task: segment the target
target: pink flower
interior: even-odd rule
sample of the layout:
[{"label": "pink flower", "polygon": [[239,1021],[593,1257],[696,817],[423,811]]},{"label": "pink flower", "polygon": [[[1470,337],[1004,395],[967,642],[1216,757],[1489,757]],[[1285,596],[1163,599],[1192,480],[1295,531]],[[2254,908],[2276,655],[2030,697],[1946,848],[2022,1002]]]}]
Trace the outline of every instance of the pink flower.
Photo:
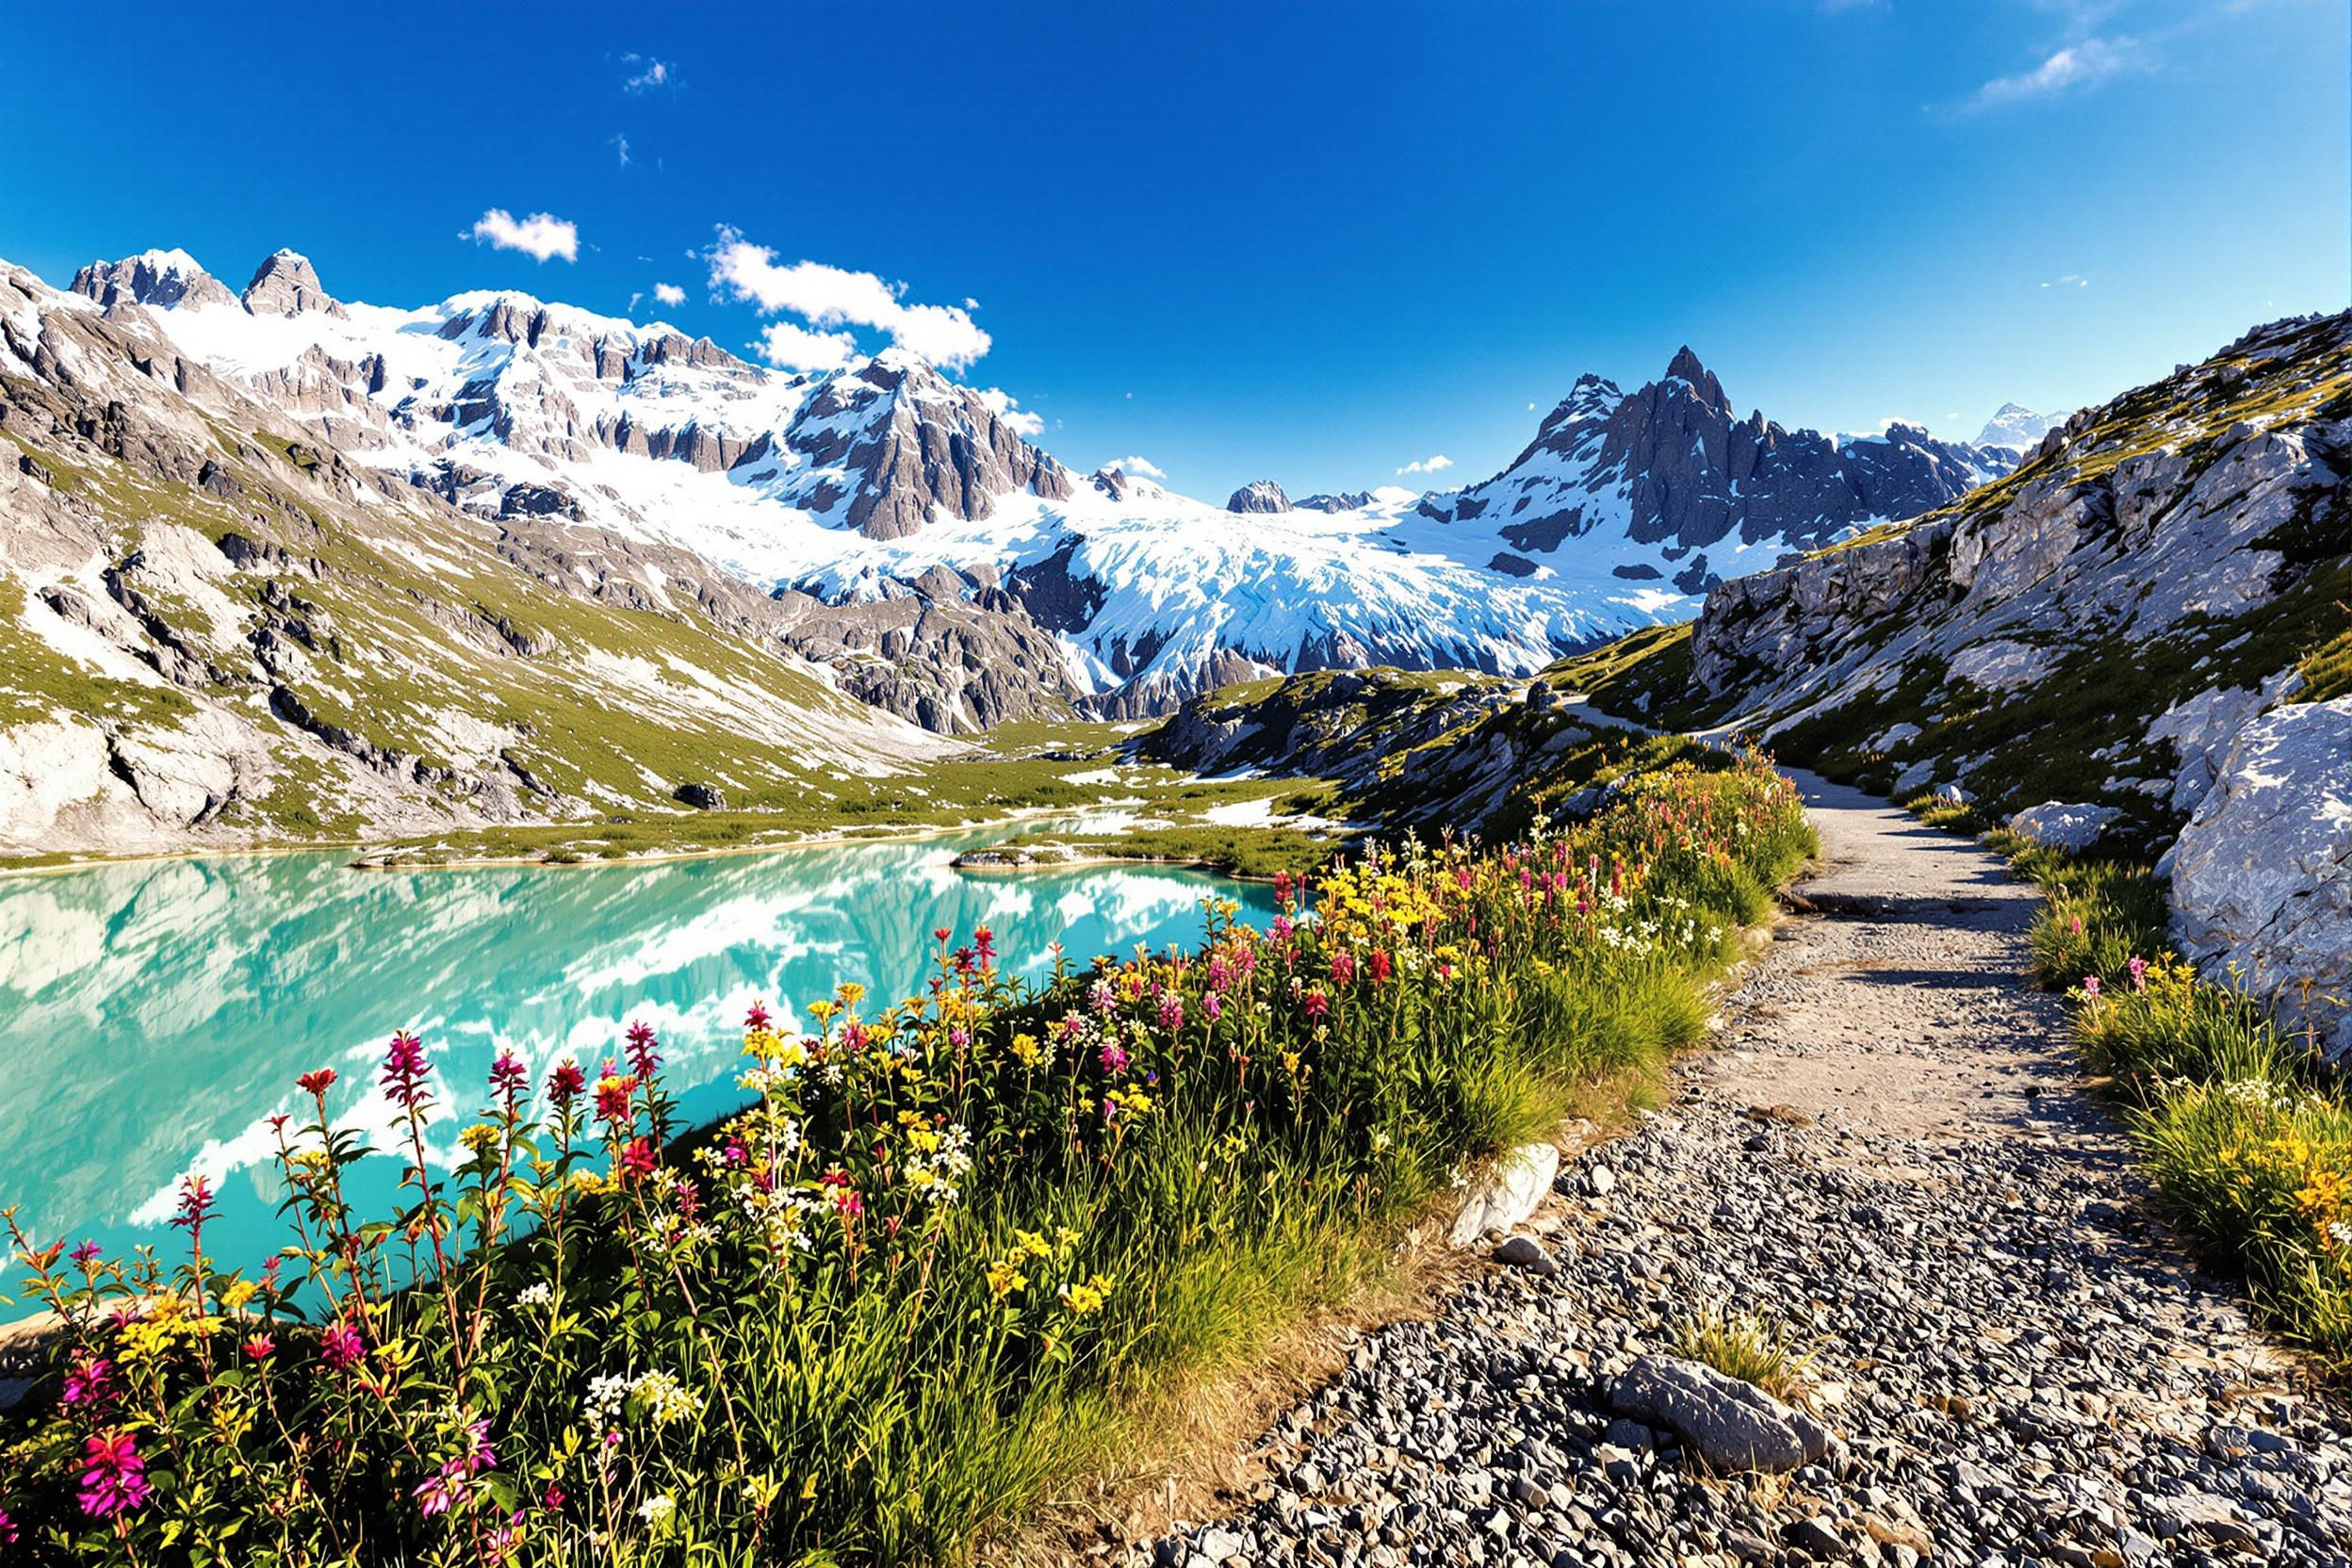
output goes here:
[{"label": "pink flower", "polygon": [[2144,991],[2146,988],[2146,973],[2148,967],[2147,960],[2136,956],[2129,960],[2128,967],[2134,991]]},{"label": "pink flower", "polygon": [[747,1010],[744,1026],[746,1030],[759,1030],[767,1028],[773,1021],[773,1016],[763,1004],[755,1002]]},{"label": "pink flower", "polygon": [[1210,990],[1203,995],[1202,1002],[1203,1009],[1209,1021],[1213,1022],[1220,1018],[1222,1005],[1220,993],[1215,990]]},{"label": "pink flower", "polygon": [[1269,928],[1269,934],[1273,940],[1279,943],[1288,940],[1295,930],[1295,923],[1287,914],[1276,915]]},{"label": "pink flower", "polygon": [[2095,1003],[2099,998],[2101,982],[2097,974],[2083,976],[2082,988],[2087,998]]},{"label": "pink flower", "polygon": [[258,1363],[267,1361],[274,1354],[275,1347],[274,1339],[267,1334],[256,1334],[248,1338],[243,1344],[243,1352],[247,1359]]},{"label": "pink flower", "polygon": [[84,1463],[88,1466],[81,1478],[80,1506],[89,1517],[103,1519],[136,1510],[148,1498],[152,1490],[144,1475],[144,1462],[130,1433],[117,1430],[90,1434],[85,1441]]},{"label": "pink flower", "polygon": [[1130,1062],[1129,1054],[1116,1044],[1106,1044],[1100,1049],[1099,1059],[1105,1073],[1116,1074],[1125,1070]]},{"label": "pink flower", "polygon": [[364,1341],[357,1329],[348,1324],[339,1323],[327,1328],[320,1335],[320,1353],[322,1361],[332,1369],[340,1372],[349,1370],[361,1361],[365,1352]]},{"label": "pink flower", "polygon": [[1158,1004],[1157,1013],[1159,1021],[1163,1028],[1173,1032],[1182,1030],[1184,1020],[1184,1010],[1181,996],[1173,990],[1163,994]]},{"label": "pink flower", "polygon": [[1354,973],[1355,964],[1352,954],[1345,950],[1333,954],[1330,963],[1331,977],[1335,985],[1344,986],[1349,983]]},{"label": "pink flower", "polygon": [[95,1260],[101,1253],[102,1248],[94,1239],[87,1239],[75,1247],[69,1255],[75,1264],[85,1266]]},{"label": "pink flower", "polygon": [[1319,1019],[1327,1015],[1329,1010],[1329,999],[1320,989],[1308,991],[1304,998],[1304,1009],[1309,1017]]}]

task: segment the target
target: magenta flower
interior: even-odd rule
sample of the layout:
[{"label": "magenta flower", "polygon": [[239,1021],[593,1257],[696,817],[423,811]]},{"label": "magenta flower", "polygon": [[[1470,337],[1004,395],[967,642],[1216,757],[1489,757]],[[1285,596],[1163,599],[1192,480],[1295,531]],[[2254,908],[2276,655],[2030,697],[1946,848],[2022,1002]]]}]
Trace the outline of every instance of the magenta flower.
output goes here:
[{"label": "magenta flower", "polygon": [[2134,991],[2144,991],[2146,988],[2146,973],[2148,967],[2147,960],[2141,957],[2135,956],[2129,960],[2128,967]]},{"label": "magenta flower", "polygon": [[1126,1070],[1131,1060],[1129,1054],[1113,1042],[1102,1047],[1099,1055],[1101,1066],[1106,1073],[1115,1075]]},{"label": "magenta flower", "polygon": [[337,1323],[325,1330],[320,1336],[320,1353],[322,1361],[332,1369],[340,1372],[350,1370],[361,1361],[365,1352],[364,1341],[357,1329],[348,1324]]},{"label": "magenta flower", "polygon": [[1321,990],[1311,990],[1305,994],[1303,1004],[1306,1013],[1313,1018],[1321,1018],[1327,1015],[1329,1010],[1329,999]]},{"label": "magenta flower", "polygon": [[772,1021],[772,1015],[763,1004],[755,1002],[747,1010],[744,1027],[748,1030],[758,1030],[767,1028]]},{"label": "magenta flower", "polygon": [[144,1475],[144,1463],[131,1433],[116,1430],[91,1434],[85,1440],[85,1465],[78,1500],[84,1512],[91,1518],[103,1519],[134,1511],[146,1501],[152,1490]]},{"label": "magenta flower", "polygon": [[178,1212],[170,1222],[174,1227],[193,1230],[201,1226],[216,1205],[217,1200],[205,1178],[200,1175],[193,1175],[183,1179],[180,1189]]},{"label": "magenta flower", "polygon": [[1213,1022],[1218,1020],[1221,1015],[1222,1003],[1220,993],[1215,990],[1210,990],[1204,994],[1202,1001],[1203,1009],[1208,1020]]},{"label": "magenta flower", "polygon": [[75,1264],[85,1266],[95,1260],[101,1253],[102,1248],[94,1239],[87,1239],[73,1250],[70,1256]]},{"label": "magenta flower", "polygon": [[96,1406],[110,1402],[116,1392],[113,1377],[114,1364],[106,1357],[80,1359],[68,1369],[60,1397],[63,1404],[71,1406],[87,1404]]},{"label": "magenta flower", "polygon": [[383,1086],[388,1098],[402,1108],[413,1111],[424,1103],[428,1096],[429,1066],[423,1045],[416,1036],[406,1031],[399,1031],[393,1036],[389,1045],[383,1075]]},{"label": "magenta flower", "polygon": [[500,1050],[490,1070],[490,1082],[493,1091],[504,1101],[511,1102],[518,1098],[528,1088],[528,1069],[511,1051]]},{"label": "magenta flower", "polygon": [[2101,982],[2097,974],[2083,976],[2082,988],[2088,1000],[2095,1002],[2099,999]]},{"label": "magenta flower", "polygon": [[635,1074],[642,1079],[650,1080],[661,1063],[658,1036],[649,1025],[640,1021],[631,1024],[627,1032],[626,1054]]}]

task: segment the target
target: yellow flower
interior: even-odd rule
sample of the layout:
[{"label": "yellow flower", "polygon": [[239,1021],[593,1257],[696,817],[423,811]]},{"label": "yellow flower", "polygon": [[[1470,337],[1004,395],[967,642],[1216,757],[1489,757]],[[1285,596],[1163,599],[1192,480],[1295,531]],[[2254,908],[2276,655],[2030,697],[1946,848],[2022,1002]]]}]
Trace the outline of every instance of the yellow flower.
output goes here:
[{"label": "yellow flower", "polygon": [[855,1007],[866,993],[866,988],[861,984],[852,982],[840,985],[838,992],[841,1002],[844,1006]]},{"label": "yellow flower", "polygon": [[1028,1282],[1027,1279],[1019,1269],[1015,1259],[991,1261],[987,1273],[988,1283],[993,1298],[1001,1300],[1014,1292],[1025,1290]]},{"label": "yellow flower", "polygon": [[497,1150],[500,1141],[500,1131],[494,1125],[480,1122],[467,1126],[460,1135],[460,1143],[477,1156],[485,1158]]},{"label": "yellow flower", "polygon": [[233,1311],[240,1309],[258,1294],[259,1286],[252,1281],[240,1279],[234,1282],[221,1292],[220,1298],[223,1305]]},{"label": "yellow flower", "polygon": [[1012,1053],[1024,1068],[1035,1069],[1041,1056],[1040,1043],[1035,1035],[1023,1032],[1015,1034],[1011,1042]]},{"label": "yellow flower", "polygon": [[1088,1281],[1067,1282],[1060,1288],[1059,1297],[1065,1308],[1073,1316],[1089,1316],[1101,1311],[1111,1289],[1111,1282],[1099,1272]]},{"label": "yellow flower", "polygon": [[1026,1255],[1043,1259],[1053,1256],[1053,1249],[1040,1234],[1025,1231],[1015,1230],[1016,1255]]}]

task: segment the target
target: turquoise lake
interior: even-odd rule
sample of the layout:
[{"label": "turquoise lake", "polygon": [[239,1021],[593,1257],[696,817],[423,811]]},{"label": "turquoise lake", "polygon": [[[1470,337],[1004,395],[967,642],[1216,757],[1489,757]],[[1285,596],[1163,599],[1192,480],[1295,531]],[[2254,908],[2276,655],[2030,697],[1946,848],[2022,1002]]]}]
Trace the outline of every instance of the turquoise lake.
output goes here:
[{"label": "turquoise lake", "polygon": [[[0,879],[0,1052],[14,1086],[0,1102],[0,1200],[38,1241],[96,1239],[112,1254],[143,1243],[176,1257],[185,1238],[168,1224],[180,1178],[201,1172],[222,1197],[204,1240],[215,1259],[254,1270],[286,1241],[267,1116],[307,1109],[295,1076],[319,1065],[337,1069],[330,1113],[385,1147],[387,1118],[374,1080],[392,1031],[416,1029],[433,1053],[443,1113],[435,1153],[445,1160],[479,1103],[494,1054],[513,1049],[541,1084],[556,1060],[574,1055],[593,1076],[629,1021],[647,1021],[664,1038],[665,1077],[691,1115],[711,1117],[736,1105],[741,1017],[759,999],[788,1021],[847,980],[886,1000],[920,988],[931,972],[934,927],[992,926],[1005,969],[1031,977],[1049,972],[1055,940],[1074,960],[1201,938],[1203,894],[1231,896],[1260,924],[1272,917],[1271,890],[1169,867],[1100,867],[1011,876],[965,875],[949,863],[956,851],[1004,836],[983,829],[961,838],[827,846],[630,865],[368,873],[332,854],[165,860]],[[386,1214],[395,1172],[389,1161],[368,1161],[353,1194]]]}]

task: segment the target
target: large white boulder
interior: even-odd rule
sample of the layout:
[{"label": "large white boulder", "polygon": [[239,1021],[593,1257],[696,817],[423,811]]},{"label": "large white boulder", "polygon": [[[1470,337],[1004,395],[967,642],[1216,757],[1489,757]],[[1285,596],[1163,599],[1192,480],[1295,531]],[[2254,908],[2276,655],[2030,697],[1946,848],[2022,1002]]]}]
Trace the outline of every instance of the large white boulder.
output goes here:
[{"label": "large white boulder", "polygon": [[1471,1186],[1448,1235],[1449,1246],[1459,1249],[1474,1245],[1487,1234],[1507,1232],[1531,1215],[1550,1190],[1559,1168],[1559,1150],[1551,1144],[1542,1143],[1520,1146],[1504,1153]]},{"label": "large white boulder", "polygon": [[2047,802],[2013,814],[2007,825],[2011,831],[2025,839],[2053,848],[2077,852],[2089,848],[2122,813],[2115,808],[2097,805]]},{"label": "large white boulder", "polygon": [[2220,978],[2233,968],[2244,984],[2275,1004],[2292,1026],[2315,1028],[2320,1050],[2331,1059],[2352,1058],[2352,696],[2280,708],[2243,727],[2169,858],[2175,937],[2210,977]]}]

